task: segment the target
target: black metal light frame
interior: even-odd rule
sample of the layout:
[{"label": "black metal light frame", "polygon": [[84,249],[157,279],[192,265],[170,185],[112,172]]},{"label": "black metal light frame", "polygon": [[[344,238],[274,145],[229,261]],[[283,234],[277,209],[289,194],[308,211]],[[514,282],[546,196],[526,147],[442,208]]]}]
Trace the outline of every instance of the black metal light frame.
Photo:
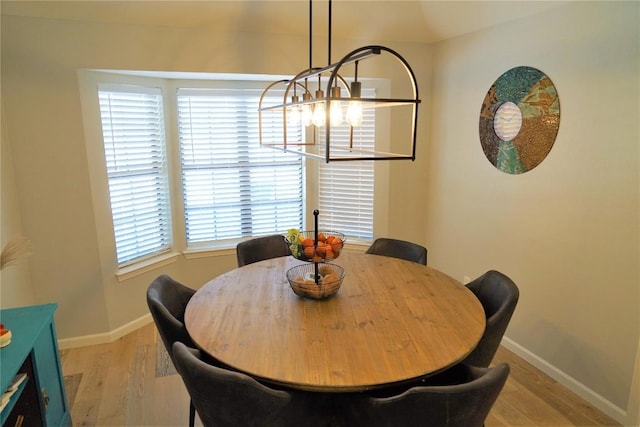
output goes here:
[{"label": "black metal light frame", "polygon": [[[312,6],[310,1],[309,67],[290,79],[281,80],[271,83],[263,92],[259,102],[259,136],[261,145],[325,161],[388,160],[416,160],[416,136],[419,99],[417,83],[413,71],[408,63],[399,53],[385,46],[375,45],[364,46],[354,50],[346,55],[339,61],[325,67],[311,67],[311,50]],[[353,144],[353,127],[350,126],[348,147],[342,147],[332,143],[331,134],[331,101],[349,102],[359,100],[364,108],[374,108],[404,106],[412,106],[411,122],[406,124],[411,128],[410,140],[405,144],[407,149],[399,153],[360,149]],[[405,70],[412,89],[412,97],[407,99],[393,98],[361,98],[359,91],[359,82],[357,82],[357,66],[360,61],[372,60],[383,55],[391,55]],[[311,152],[306,148],[317,145],[316,130],[314,128],[312,141],[306,143],[306,138],[302,141],[287,141],[287,113],[289,109],[317,103],[324,103],[326,116],[325,123],[325,149],[323,154]],[[281,112],[283,131],[279,142],[264,142],[263,137],[263,114],[267,112]],[[330,72],[323,97],[313,97],[306,84],[309,78],[323,75]],[[264,105],[269,91],[279,85],[286,85],[282,103],[275,105]],[[340,73],[342,66],[356,62],[356,81],[358,85],[350,87]],[[332,89],[339,84],[344,87],[348,97],[334,96]],[[329,62],[331,54],[331,0],[329,0]],[[296,96],[290,101],[292,93],[297,94],[298,87],[302,89],[304,96],[302,101]]]}]

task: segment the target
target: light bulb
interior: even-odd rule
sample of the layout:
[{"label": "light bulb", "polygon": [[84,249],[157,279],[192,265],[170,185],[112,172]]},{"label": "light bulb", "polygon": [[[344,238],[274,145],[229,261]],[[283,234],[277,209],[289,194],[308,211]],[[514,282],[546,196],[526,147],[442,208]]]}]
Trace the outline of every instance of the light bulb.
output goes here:
[{"label": "light bulb", "polygon": [[[298,105],[294,105],[289,109],[288,113],[289,112],[288,120],[291,125],[296,126],[300,124],[301,120],[300,108]],[[292,103],[294,104],[300,101],[297,95],[293,95],[295,96],[292,96]]]},{"label": "light bulb", "polygon": [[315,104],[314,108],[312,121],[314,125],[319,127],[325,125],[326,119],[326,112],[325,103],[326,102],[322,101]]},{"label": "light bulb", "polygon": [[[311,104],[304,104],[301,108],[301,123],[306,127],[311,125],[312,121],[312,111],[310,105]],[[303,101],[307,101],[310,100],[310,96],[307,92],[303,96]]]},{"label": "light bulb", "polygon": [[317,101],[314,105],[312,121],[315,126],[319,127],[325,125],[326,121],[326,111],[324,97],[324,92],[320,88],[320,78],[318,84],[318,89],[315,93],[315,98]]},{"label": "light bulb", "polygon": [[347,122],[353,127],[361,126],[363,117],[362,116],[362,107],[360,101],[350,101],[347,110],[346,116]]},{"label": "light bulb", "polygon": [[[355,127],[362,125],[362,106],[359,100],[361,95],[361,82],[355,81],[351,83],[351,99],[347,108],[346,119],[350,126]],[[357,72],[357,67],[358,63],[356,61],[356,74]]]},{"label": "light bulb", "polygon": [[336,126],[341,124],[343,119],[342,108],[341,102],[339,101],[331,101],[330,115],[331,119],[331,124]]},{"label": "light bulb", "polygon": [[340,87],[336,87],[338,86],[332,88],[331,94],[331,98],[335,98],[339,100],[330,100],[330,115],[331,125],[337,126],[341,124],[343,119],[342,109],[342,105],[339,99],[341,96],[340,91]]},{"label": "light bulb", "polygon": [[311,109],[309,105],[305,105],[302,107],[301,116],[301,121],[304,125],[305,126],[310,126],[312,122],[312,117],[313,115]]},{"label": "light bulb", "polygon": [[298,106],[295,106],[290,110],[289,115],[289,120],[290,124],[296,126],[300,124],[301,122],[301,114],[300,110]]}]

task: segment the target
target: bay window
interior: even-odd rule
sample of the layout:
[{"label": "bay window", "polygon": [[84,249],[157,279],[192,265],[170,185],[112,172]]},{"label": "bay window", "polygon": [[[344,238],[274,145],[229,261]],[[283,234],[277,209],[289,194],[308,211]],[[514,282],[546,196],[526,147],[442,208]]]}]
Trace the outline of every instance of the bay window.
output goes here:
[{"label": "bay window", "polygon": [[[154,78],[92,71],[80,77],[89,93],[95,86],[94,95],[84,94],[85,125],[90,128],[99,125],[101,133],[87,131],[89,162],[103,171],[92,171],[97,217],[110,219],[117,267],[121,268],[166,252],[198,251],[235,246],[238,241],[255,236],[283,233],[289,228],[312,229],[313,219],[304,217],[316,208],[321,210],[319,227],[345,233],[347,237],[366,242],[373,239],[374,189],[374,167],[371,161],[323,163],[259,145],[257,108],[265,82],[248,79],[219,81]],[[372,137],[377,123],[372,108],[363,119],[363,127]],[[287,126],[289,132],[302,133],[305,127]],[[274,122],[272,127],[276,132],[283,124]],[[109,199],[108,210],[102,199],[101,194]],[[322,130],[317,138],[323,142]]]}]

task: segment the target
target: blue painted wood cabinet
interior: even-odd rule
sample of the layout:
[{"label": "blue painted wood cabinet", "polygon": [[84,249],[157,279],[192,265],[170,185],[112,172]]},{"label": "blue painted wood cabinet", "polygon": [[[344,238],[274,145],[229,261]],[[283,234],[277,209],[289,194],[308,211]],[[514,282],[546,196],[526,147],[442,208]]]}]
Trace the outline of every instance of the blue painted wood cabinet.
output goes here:
[{"label": "blue painted wood cabinet", "polygon": [[71,418],[66,396],[57,343],[54,316],[57,304],[46,304],[34,306],[0,310],[0,322],[12,332],[11,344],[0,348],[0,390],[4,392],[17,374],[23,372],[27,373],[27,378],[20,386],[0,414],[1,426],[13,426],[20,423],[24,426],[71,426]]}]

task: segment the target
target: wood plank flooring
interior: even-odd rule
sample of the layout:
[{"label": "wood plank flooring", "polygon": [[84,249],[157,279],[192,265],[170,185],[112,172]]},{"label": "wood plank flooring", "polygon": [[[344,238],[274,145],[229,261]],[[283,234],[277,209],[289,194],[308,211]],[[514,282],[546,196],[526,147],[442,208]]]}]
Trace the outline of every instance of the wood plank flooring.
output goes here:
[{"label": "wood plank flooring", "polygon": [[[165,368],[156,369],[158,340],[154,324],[150,324],[111,343],[70,349],[61,351],[61,362],[74,426],[187,426],[189,398],[179,375],[170,373],[166,375],[157,373]],[[511,365],[511,373],[506,385],[493,408],[486,422],[486,427],[517,426],[620,426],[616,422],[508,350],[501,348],[495,358],[495,362],[506,361]],[[196,420],[196,425],[201,426],[200,420]]]}]

